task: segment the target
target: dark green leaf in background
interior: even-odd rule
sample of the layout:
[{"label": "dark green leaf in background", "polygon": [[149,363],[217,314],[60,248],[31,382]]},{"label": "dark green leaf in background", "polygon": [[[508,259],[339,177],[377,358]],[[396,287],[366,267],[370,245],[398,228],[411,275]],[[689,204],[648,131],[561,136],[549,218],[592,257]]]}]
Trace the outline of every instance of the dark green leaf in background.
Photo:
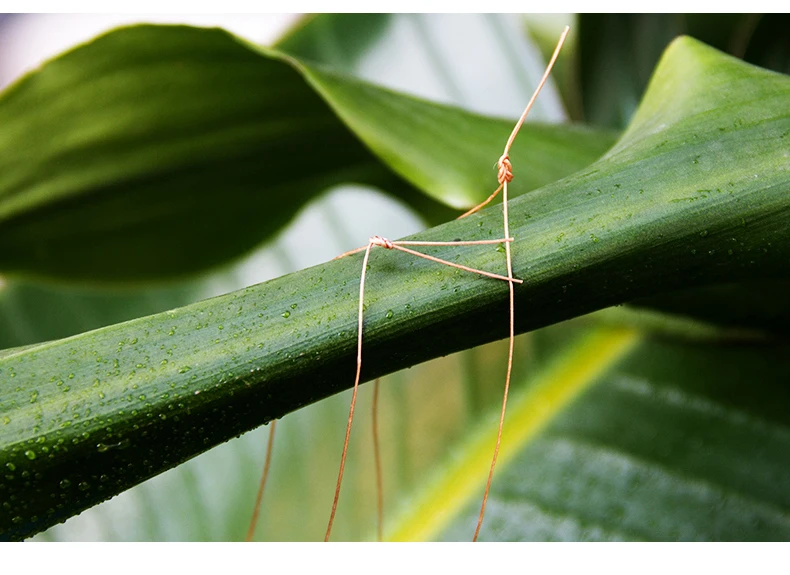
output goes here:
[{"label": "dark green leaf in background", "polygon": [[[522,445],[519,452],[499,475],[493,489],[481,540],[716,540],[723,541],[790,539],[790,473],[786,464],[790,447],[790,389],[787,385],[786,363],[787,345],[763,347],[694,345],[657,341],[643,341],[615,363],[541,433]],[[473,502],[442,535],[447,539],[465,540],[477,519],[478,505]]]},{"label": "dark green leaf in background", "polygon": [[584,14],[580,16],[578,54],[578,85],[566,82],[565,99],[573,101],[579,95],[583,103],[583,115],[574,114],[576,120],[584,120],[594,125],[621,128],[626,126],[644,92],[650,77],[664,49],[673,38],[681,34],[688,34],[714,47],[759,66],[784,73],[788,72],[787,35],[780,32],[788,27],[787,15],[731,14],[709,14]]}]

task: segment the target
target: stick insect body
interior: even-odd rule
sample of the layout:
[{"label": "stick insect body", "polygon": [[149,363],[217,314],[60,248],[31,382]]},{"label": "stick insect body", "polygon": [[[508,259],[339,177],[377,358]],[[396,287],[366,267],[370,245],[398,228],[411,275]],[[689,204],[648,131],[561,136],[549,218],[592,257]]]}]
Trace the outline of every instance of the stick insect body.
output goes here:
[{"label": "stick insect body", "polygon": [[[508,184],[513,178],[512,165],[509,156],[509,151],[519,131],[549,75],[569,31],[567,26],[561,36],[539,84],[507,141],[502,155],[497,162],[499,186],[487,199],[458,218],[463,218],[478,211],[489,203],[501,192],[503,196],[503,218],[504,238],[489,240],[440,242],[418,241],[392,241],[379,236],[371,237],[367,245],[342,254],[339,258],[364,251],[360,281],[358,315],[357,367],[339,472],[331,512],[324,540],[329,541],[338,504],[360,379],[362,363],[363,322],[365,281],[370,253],[373,247],[400,251],[408,254],[489,278],[508,282],[509,289],[509,340],[508,363],[497,437],[473,541],[478,539],[483,520],[500,446],[510,384],[514,346],[514,285],[524,281],[513,276],[511,246],[514,240],[509,234],[508,203]],[[406,246],[447,246],[493,244],[505,244],[507,276],[468,267],[416,251]],[[377,379],[374,388],[373,419],[374,448],[376,461],[378,514],[378,539],[382,539],[382,521],[383,513],[381,468],[378,444],[377,423],[377,403],[379,383]],[[251,540],[255,529],[261,500],[268,473],[275,422],[272,422],[265,463],[252,520],[247,535],[247,541]]]}]

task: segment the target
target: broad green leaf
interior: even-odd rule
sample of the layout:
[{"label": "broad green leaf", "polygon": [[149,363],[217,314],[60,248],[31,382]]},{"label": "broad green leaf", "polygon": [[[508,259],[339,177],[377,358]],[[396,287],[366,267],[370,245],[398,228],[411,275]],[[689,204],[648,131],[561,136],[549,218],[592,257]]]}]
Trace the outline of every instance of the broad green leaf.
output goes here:
[{"label": "broad green leaf", "polygon": [[[24,537],[244,431],[350,386],[353,374],[357,296],[361,258],[358,254],[197,304],[50,343],[0,359],[0,376],[11,391],[3,396],[3,462],[20,471],[3,484],[12,504],[2,512],[0,524],[9,538]],[[786,221],[790,184],[787,169],[790,93],[789,78],[740,63],[690,39],[680,39],[666,53],[632,126],[605,157],[581,172],[510,202],[515,274],[526,281],[516,289],[519,333],[631,299],[704,284],[786,276],[790,241]],[[415,363],[504,336],[507,290],[501,283],[376,250],[371,259],[366,304],[365,380]],[[496,238],[501,228],[501,211],[495,208],[418,234],[423,240]],[[503,269],[501,252],[491,247],[435,250],[478,269]]]},{"label": "broad green leaf", "polygon": [[[786,468],[786,455],[790,449],[790,395],[785,381],[787,346],[716,346],[644,340],[634,333],[605,330],[583,338],[568,357],[540,376],[534,386],[514,399],[503,447],[502,465],[493,484],[481,540],[787,540],[790,536],[790,476]],[[479,509],[479,494],[486,470],[475,462],[480,446],[490,447],[496,427],[491,425],[478,433],[458,455],[445,476],[436,478],[435,488],[464,484],[464,492],[443,491],[446,497],[434,497],[433,512],[426,523],[421,499],[415,500],[392,531],[392,536],[467,540],[473,532]],[[589,365],[600,369],[592,374]]]},{"label": "broad green leaf", "polygon": [[[0,147],[3,151],[0,185],[0,268],[7,272],[23,272],[88,281],[138,279],[177,275],[225,261],[251,248],[286,223],[305,202],[337,181],[370,181],[371,174],[382,174],[375,160],[337,120],[291,68],[269,61],[225,32],[184,27],[139,27],[112,32],[51,62],[7,89],[0,100]],[[310,170],[301,169],[308,157]]]},{"label": "broad green leaf", "polygon": [[[275,51],[253,47],[220,30],[167,26],[137,26],[111,32],[54,60],[7,89],[0,97],[0,269],[4,274],[22,274],[90,283],[133,281],[175,277],[226,262],[271,237],[309,201],[326,188],[344,182],[364,183],[385,189],[435,222],[448,220],[455,213],[444,206],[467,207],[487,196],[492,186],[492,165],[509,122],[494,120],[391,93],[339,75],[310,68],[311,82],[324,78],[319,96],[302,78],[298,62]],[[468,155],[443,159],[442,170],[454,172],[452,191],[430,181],[429,197],[419,192],[361,144],[399,125],[423,124],[437,120],[458,119],[460,127],[446,126],[441,138],[477,143],[474,163],[465,164]],[[535,166],[538,176],[523,183],[537,187],[590,163],[610,145],[612,137],[574,128],[546,127],[526,134],[523,140],[538,148],[542,139],[558,154],[524,159],[524,168]],[[360,115],[343,107],[357,105],[362,98],[377,124],[357,134],[338,118]],[[424,178],[407,173],[407,180],[423,183]]]}]

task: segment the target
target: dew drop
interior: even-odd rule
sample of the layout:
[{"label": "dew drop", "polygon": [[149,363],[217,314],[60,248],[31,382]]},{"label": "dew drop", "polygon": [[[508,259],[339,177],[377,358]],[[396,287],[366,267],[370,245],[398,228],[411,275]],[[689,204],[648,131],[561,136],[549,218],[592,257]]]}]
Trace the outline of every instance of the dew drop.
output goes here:
[{"label": "dew drop", "polygon": [[281,315],[283,318],[287,318],[290,317],[290,312],[288,311],[286,311],[281,314]]}]

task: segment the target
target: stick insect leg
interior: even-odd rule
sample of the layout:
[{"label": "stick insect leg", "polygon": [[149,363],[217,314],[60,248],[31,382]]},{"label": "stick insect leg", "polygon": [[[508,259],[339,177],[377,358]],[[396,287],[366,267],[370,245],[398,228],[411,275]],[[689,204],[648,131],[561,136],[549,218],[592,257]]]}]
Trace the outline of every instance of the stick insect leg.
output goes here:
[{"label": "stick insect leg", "polygon": [[379,447],[378,424],[378,403],[380,387],[380,378],[376,378],[374,385],[372,415],[372,430],[376,476],[377,498],[377,539],[380,543],[383,539],[383,481],[381,460],[381,456]]},{"label": "stick insect leg", "polygon": [[484,207],[492,201],[499,193],[503,189],[501,184],[488,198],[476,206],[472,208],[463,214],[459,216],[455,219],[461,219],[475,213]]},{"label": "stick insect leg", "polygon": [[251,542],[254,535],[258,520],[265,486],[269,475],[275,430],[277,420],[273,420],[271,423],[267,445],[264,466],[257,494],[252,517],[248,529],[246,537],[246,542]]},{"label": "stick insect leg", "polygon": [[[506,245],[506,255],[509,284],[509,317],[510,327],[508,361],[503,400],[495,448],[490,467],[473,541],[477,541],[482,525],[495,467],[499,452],[505,416],[511,376],[514,347],[514,294],[511,247],[509,241]],[[562,47],[569,30],[567,25],[561,36],[539,84],[532,96],[508,140],[503,154],[498,161],[499,170],[498,175],[498,180],[503,191],[503,215],[504,235],[510,238],[509,229],[508,204],[508,184],[513,178],[512,167],[508,154],[513,142],[550,73]],[[483,205],[492,199],[490,197]]]},{"label": "stick insect leg", "polygon": [[[496,442],[485,489],[477,524],[472,542],[477,541],[482,525],[493,475],[499,452],[507,404],[512,371],[515,335],[514,330],[514,286],[511,280],[509,284],[509,342],[507,367],[501,412]],[[503,204],[505,235],[509,237],[509,229],[507,199],[507,180],[505,179],[503,186]],[[506,254],[508,278],[513,278],[511,248],[510,243],[506,243]]]},{"label": "stick insect leg", "polygon": [[347,455],[349,441],[361,372],[362,362],[363,309],[365,277],[371,249],[375,243],[371,241],[366,248],[363,260],[360,284],[360,290],[358,314],[358,334],[357,367],[350,409],[340,466],[332,508],[325,536],[325,542],[329,541],[338,503],[345,463]]}]

